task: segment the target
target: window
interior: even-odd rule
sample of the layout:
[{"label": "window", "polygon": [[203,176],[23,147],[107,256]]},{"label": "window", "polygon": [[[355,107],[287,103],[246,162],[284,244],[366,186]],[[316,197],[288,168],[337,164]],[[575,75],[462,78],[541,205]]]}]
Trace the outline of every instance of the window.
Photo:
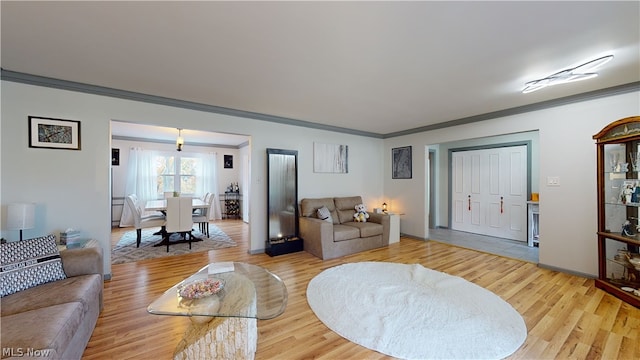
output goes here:
[{"label": "window", "polygon": [[185,195],[195,195],[198,181],[197,176],[202,173],[202,158],[185,156],[178,154],[159,154],[154,157],[154,164],[157,177],[157,194],[160,199],[165,192],[178,192]]}]

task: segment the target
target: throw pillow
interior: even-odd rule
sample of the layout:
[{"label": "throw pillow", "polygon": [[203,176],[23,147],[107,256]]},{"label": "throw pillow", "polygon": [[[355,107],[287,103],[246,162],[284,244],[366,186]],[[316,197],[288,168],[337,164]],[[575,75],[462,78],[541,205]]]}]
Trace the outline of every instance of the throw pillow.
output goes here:
[{"label": "throw pillow", "polygon": [[333,223],[333,220],[330,212],[326,206],[323,206],[317,210],[317,217],[322,220],[324,220],[328,222]]},{"label": "throw pillow", "polygon": [[42,284],[66,278],[62,264],[61,258],[57,247],[55,235],[51,234],[43,237],[14,242],[8,242],[0,245],[0,276],[1,288],[0,297],[2,297]]}]

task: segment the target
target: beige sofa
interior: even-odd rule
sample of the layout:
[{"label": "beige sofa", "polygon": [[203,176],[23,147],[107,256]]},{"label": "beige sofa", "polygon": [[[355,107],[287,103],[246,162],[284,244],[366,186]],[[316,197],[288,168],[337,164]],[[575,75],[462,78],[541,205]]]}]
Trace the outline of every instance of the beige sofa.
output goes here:
[{"label": "beige sofa", "polygon": [[[390,219],[388,215],[369,212],[370,218],[365,222],[354,222],[355,205],[364,203],[359,195],[351,197],[321,198],[312,199],[308,198],[302,199],[300,203],[300,213],[299,224],[300,234],[304,244],[304,250],[322,259],[330,259],[371,249],[387,246],[389,242]],[[325,207],[330,211],[332,222],[318,218],[318,209]]]},{"label": "beige sofa", "polygon": [[59,251],[64,272],[67,278],[43,284],[5,296],[1,298],[1,325],[2,359],[24,358],[71,359],[80,359],[92,334],[103,305],[103,256],[102,249],[97,247],[90,247]]}]

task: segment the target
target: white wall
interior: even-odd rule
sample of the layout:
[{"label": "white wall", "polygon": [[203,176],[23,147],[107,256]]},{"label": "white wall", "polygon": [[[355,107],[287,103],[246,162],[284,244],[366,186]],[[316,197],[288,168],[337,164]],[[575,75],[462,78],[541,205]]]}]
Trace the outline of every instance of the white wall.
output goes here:
[{"label": "white wall", "polygon": [[[401,232],[418,237],[426,237],[426,223],[423,179],[415,176],[424,173],[425,154],[415,149],[422,149],[427,145],[505,134],[539,130],[540,164],[539,174],[540,212],[540,248],[539,263],[546,266],[597,276],[596,224],[597,220],[595,143],[591,137],[607,124],[618,119],[640,114],[640,92],[634,92],[517,115],[389,139],[385,140],[385,195],[393,201],[393,206],[405,213],[401,221]],[[414,179],[408,180],[392,180],[390,174],[390,148],[408,145],[414,146]],[[560,177],[560,187],[545,186],[548,175]],[[446,164],[440,164],[440,171],[446,171]]]},{"label": "white wall", "polygon": [[[250,148],[251,177],[250,190],[250,248],[253,253],[261,251],[267,238],[266,207],[266,148],[299,150],[299,198],[361,194],[369,208],[378,207],[383,189],[382,166],[383,140],[377,139],[198,111],[17,83],[2,80],[1,158],[2,186],[0,195],[3,209],[10,203],[18,201],[32,201],[38,203],[38,225],[36,229],[25,231],[25,237],[39,236],[73,227],[98,240],[105,251],[105,273],[110,274],[110,173],[111,146],[109,126],[112,119],[132,119],[144,124],[251,135]],[[76,120],[81,120],[82,151],[34,149],[28,147],[27,134],[27,119],[29,115]],[[349,174],[313,174],[313,142],[349,145]],[[18,239],[16,232],[5,231],[6,218],[2,217],[2,236],[12,240]]]},{"label": "white wall", "polygon": [[[20,86],[2,81],[1,124],[2,129],[1,148],[2,188],[0,193],[3,211],[10,202],[36,202],[36,228],[24,231],[24,238],[42,236],[51,233],[58,235],[60,231],[70,228],[79,229],[85,237],[94,237],[102,243],[107,261],[110,257],[109,241],[110,219],[109,196],[109,167],[104,165],[110,163],[109,122],[104,120],[103,106],[85,97],[68,98],[72,93],[60,91],[47,91],[30,86]],[[28,148],[28,115],[76,120],[81,120],[81,151]],[[18,234],[14,231],[6,231],[6,217],[2,216],[2,236],[10,240],[17,240]]]}]

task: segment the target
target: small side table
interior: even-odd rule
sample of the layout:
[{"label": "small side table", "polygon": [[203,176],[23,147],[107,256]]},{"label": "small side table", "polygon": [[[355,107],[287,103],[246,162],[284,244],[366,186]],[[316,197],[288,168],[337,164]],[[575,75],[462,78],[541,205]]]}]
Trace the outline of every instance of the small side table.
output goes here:
[{"label": "small side table", "polygon": [[400,239],[400,214],[390,213],[389,212],[390,220],[390,227],[389,240],[389,244],[396,243],[398,243]]}]

